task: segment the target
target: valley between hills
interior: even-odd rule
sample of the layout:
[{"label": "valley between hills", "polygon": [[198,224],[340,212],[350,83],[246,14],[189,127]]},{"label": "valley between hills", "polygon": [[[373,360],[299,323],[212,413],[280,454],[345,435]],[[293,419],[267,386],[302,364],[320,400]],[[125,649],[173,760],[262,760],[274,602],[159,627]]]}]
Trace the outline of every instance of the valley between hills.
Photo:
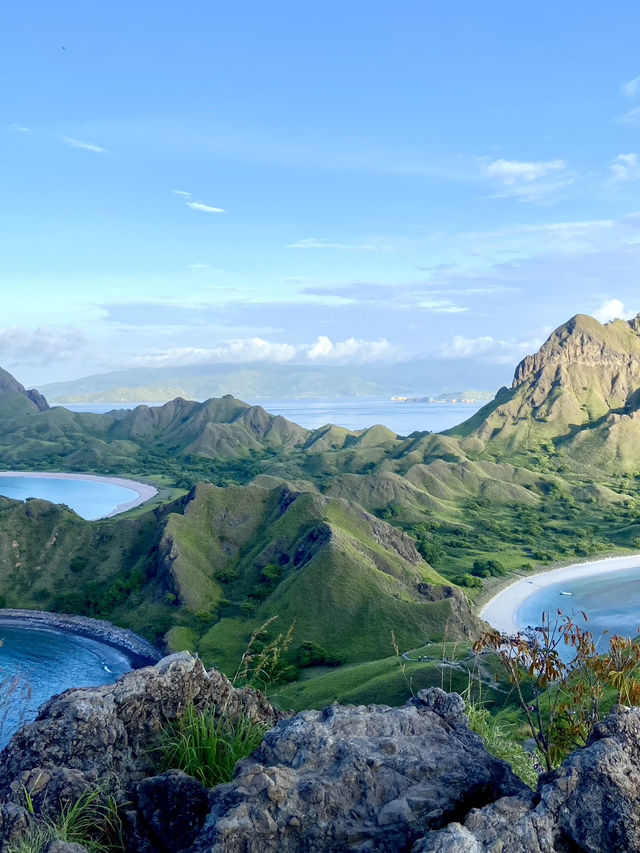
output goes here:
[{"label": "valley between hills", "polygon": [[[640,319],[608,323],[578,314],[554,332],[538,352],[517,366],[513,382],[469,420],[444,434],[420,432],[400,437],[382,425],[358,432],[331,425],[311,431],[229,396],[198,402],[178,398],[161,406],[90,415],[50,406],[40,393],[27,390],[5,370],[0,375],[0,469],[95,473],[146,480],[160,489],[156,499],[116,518],[87,522],[65,507],[30,498],[25,504],[0,497],[0,601],[4,607],[29,608],[95,616],[131,628],[164,649],[196,651],[206,663],[233,675],[252,632],[269,620],[272,635],[294,629],[281,682],[272,686],[273,699],[285,707],[320,707],[331,701],[402,703],[409,692],[394,651],[418,650],[406,667],[415,689],[443,683],[442,658],[449,642],[467,648],[483,629],[474,608],[513,577],[602,554],[626,553],[640,546]],[[463,666],[448,669],[446,688],[463,689],[469,678]],[[491,686],[487,696],[500,700]]]}]

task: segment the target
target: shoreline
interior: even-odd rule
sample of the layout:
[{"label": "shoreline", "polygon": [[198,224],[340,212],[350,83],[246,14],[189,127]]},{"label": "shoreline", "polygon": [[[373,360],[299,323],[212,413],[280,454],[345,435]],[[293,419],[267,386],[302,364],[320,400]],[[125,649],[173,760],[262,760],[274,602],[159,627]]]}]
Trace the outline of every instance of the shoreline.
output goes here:
[{"label": "shoreline", "polygon": [[563,581],[568,581],[610,573],[640,566],[640,553],[626,555],[601,558],[597,560],[580,562],[537,573],[513,582],[498,592],[477,610],[477,615],[492,626],[503,633],[514,634],[523,629],[516,622],[517,612],[526,601],[539,590]]},{"label": "shoreline", "polygon": [[88,617],[44,611],[16,609],[0,609],[0,630],[3,625],[23,626],[83,636],[89,639],[95,640],[125,653],[130,659],[133,670],[156,663],[163,658],[162,652],[146,640],[131,630],[119,627],[105,620],[99,620]]},{"label": "shoreline", "polygon": [[121,477],[109,477],[100,475],[65,472],[48,472],[0,471],[0,477],[42,478],[47,479],[76,480],[87,481],[119,486],[135,492],[137,496],[130,501],[117,505],[114,510],[101,518],[111,518],[144,503],[158,494],[158,489],[148,484]]}]

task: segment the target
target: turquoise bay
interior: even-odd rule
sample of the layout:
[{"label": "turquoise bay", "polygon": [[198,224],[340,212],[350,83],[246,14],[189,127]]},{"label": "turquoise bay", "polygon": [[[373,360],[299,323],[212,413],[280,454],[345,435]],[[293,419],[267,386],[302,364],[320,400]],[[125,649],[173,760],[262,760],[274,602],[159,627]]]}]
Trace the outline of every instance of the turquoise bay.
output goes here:
[{"label": "turquoise bay", "polygon": [[132,481],[67,474],[47,474],[7,472],[0,474],[0,495],[17,500],[25,500],[29,498],[39,498],[55,503],[67,505],[82,517],[88,520],[94,520],[116,514],[143,502],[156,493],[155,489],[144,484],[137,484]]},{"label": "turquoise bay", "polygon": [[[514,620],[521,629],[540,624],[542,613],[547,611],[553,619],[558,610],[573,617],[581,624],[587,625],[602,649],[608,642],[605,633],[634,637],[640,633],[640,557],[637,565],[625,569],[566,580],[543,586],[526,599],[517,609]],[[584,611],[588,618],[586,624],[582,615]]]}]

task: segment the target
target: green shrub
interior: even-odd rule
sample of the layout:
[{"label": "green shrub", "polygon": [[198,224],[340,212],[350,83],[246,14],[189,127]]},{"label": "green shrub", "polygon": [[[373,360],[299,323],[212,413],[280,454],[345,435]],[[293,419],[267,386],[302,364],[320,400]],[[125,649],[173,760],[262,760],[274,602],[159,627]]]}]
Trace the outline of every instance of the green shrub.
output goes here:
[{"label": "green shrub", "polygon": [[212,706],[203,710],[197,710],[191,704],[179,720],[170,724],[163,733],[160,745],[162,770],[179,769],[198,779],[208,788],[230,781],[237,761],[256,751],[268,729],[267,725],[253,723],[246,717],[240,717],[234,720],[216,715],[216,709]]},{"label": "green shrub", "polygon": [[[7,853],[42,853],[52,841],[59,841],[80,844],[91,853],[116,853],[124,850],[122,835],[122,825],[115,799],[106,793],[103,786],[86,791],[74,802],[66,803],[56,819],[37,819],[25,837],[19,841],[7,847]],[[25,797],[28,810],[33,814],[33,806],[29,792],[25,790]]]},{"label": "green shrub", "polygon": [[515,773],[530,787],[534,789],[537,787],[538,775],[534,762],[538,753],[528,754],[521,745],[511,737],[507,729],[491,715],[488,709],[473,701],[466,700],[466,712],[469,719],[470,728],[481,737],[488,752],[495,757],[505,761],[510,765]]}]

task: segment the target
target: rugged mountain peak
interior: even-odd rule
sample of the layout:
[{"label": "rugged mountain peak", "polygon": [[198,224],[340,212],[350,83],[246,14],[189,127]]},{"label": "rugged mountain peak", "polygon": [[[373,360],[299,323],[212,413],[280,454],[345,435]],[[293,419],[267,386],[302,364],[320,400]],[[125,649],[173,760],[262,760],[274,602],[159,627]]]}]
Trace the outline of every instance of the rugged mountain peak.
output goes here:
[{"label": "rugged mountain peak", "polygon": [[14,376],[4,369],[0,368],[0,394],[17,394],[31,401],[40,412],[49,409],[49,405],[43,395],[35,389],[27,390]]},{"label": "rugged mountain peak", "polygon": [[578,314],[554,331],[536,354],[528,356],[517,366],[511,389],[502,389],[493,401],[482,409],[466,423],[452,431],[453,435],[473,436],[491,444],[491,453],[506,445],[509,451],[539,452],[542,445],[588,465],[597,465],[632,472],[639,470],[640,460],[640,315],[628,321],[618,319],[604,325],[590,316]]},{"label": "rugged mountain peak", "polygon": [[554,331],[536,354],[525,357],[516,368],[512,388],[517,388],[525,383],[546,367],[577,363],[588,364],[593,367],[600,365],[608,369],[617,364],[626,368],[633,364],[640,366],[640,315],[629,321],[617,320],[604,325],[588,315],[578,314]]}]

